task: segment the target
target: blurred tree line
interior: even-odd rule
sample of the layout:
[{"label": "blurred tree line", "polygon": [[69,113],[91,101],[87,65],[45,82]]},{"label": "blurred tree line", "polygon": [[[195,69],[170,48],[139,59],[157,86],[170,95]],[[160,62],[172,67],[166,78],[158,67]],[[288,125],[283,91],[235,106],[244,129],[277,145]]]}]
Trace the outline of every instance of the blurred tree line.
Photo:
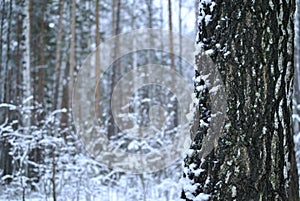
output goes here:
[{"label": "blurred tree line", "polygon": [[[79,200],[83,197],[87,200],[92,199],[93,195],[108,197],[110,190],[103,190],[99,182],[105,186],[116,185],[117,180],[122,180],[122,175],[112,171],[90,158],[76,135],[73,123],[71,109],[72,90],[79,69],[88,55],[102,42],[117,34],[141,28],[175,29],[181,33],[188,34],[183,30],[187,25],[183,24],[181,8],[194,11],[194,4],[190,5],[179,0],[170,2],[147,0],[142,1],[132,0],[128,1],[114,0],[87,0],[83,1],[75,0],[53,0],[49,1],[31,0],[2,0],[0,4],[0,115],[0,190],[3,197],[8,199],[17,197],[23,200],[30,194],[46,199],[52,197],[55,201],[59,195]],[[149,57],[155,63],[170,65],[184,73],[180,59],[163,52],[156,52],[149,50],[141,53],[134,53],[114,63],[104,75],[96,94],[100,112],[99,121],[103,129],[112,140],[121,138],[120,130],[115,127],[111,114],[109,98],[113,88],[122,75],[136,66],[141,66],[149,63]],[[136,110],[138,124],[147,124],[150,104],[142,100],[148,98],[150,94],[162,89],[155,87],[142,89],[138,92],[136,105],[140,104],[140,108]],[[150,176],[144,175],[138,175],[126,180],[129,186],[140,185],[146,188],[144,179]],[[168,115],[174,117],[169,125],[170,129],[176,126],[177,111],[165,105]],[[156,174],[155,180],[148,180],[149,185],[167,178],[169,169]],[[168,201],[173,196],[161,189],[156,192],[147,192],[159,196],[164,195]],[[170,168],[176,169],[171,175],[180,178],[179,163]],[[160,98],[168,100],[173,96],[168,91],[160,94]],[[126,192],[132,196],[146,196],[141,193],[133,193],[127,189],[121,192]],[[122,140],[122,146],[126,150],[131,141]],[[159,97],[156,102],[151,104],[159,104]],[[172,11],[176,10],[175,16]]]}]

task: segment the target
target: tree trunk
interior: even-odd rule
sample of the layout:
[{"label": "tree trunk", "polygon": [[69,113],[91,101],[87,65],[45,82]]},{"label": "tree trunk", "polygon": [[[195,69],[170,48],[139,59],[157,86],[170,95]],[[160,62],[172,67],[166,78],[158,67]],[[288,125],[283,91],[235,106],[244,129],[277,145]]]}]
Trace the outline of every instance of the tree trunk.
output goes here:
[{"label": "tree trunk", "polygon": [[72,0],[71,17],[72,15],[71,30],[71,39],[70,56],[70,60],[69,79],[70,77],[69,84],[69,109],[71,109],[72,105],[72,96],[73,88],[74,76],[75,58],[75,41],[76,31],[75,33],[76,27],[76,0]]},{"label": "tree trunk", "polygon": [[52,188],[52,195],[53,201],[54,201],[58,200],[55,198],[57,198],[56,193],[56,170],[57,172],[56,167],[57,164],[56,163],[55,148],[54,149],[53,147],[52,154],[52,174],[51,178]]},{"label": "tree trunk", "polygon": [[[289,200],[294,201],[299,200],[298,191],[298,178],[295,157],[291,116],[292,112],[293,65],[294,61],[293,55],[294,51],[294,31],[293,16],[296,4],[293,0],[277,2],[273,1],[238,1],[234,2],[218,0],[214,2],[202,0],[200,4],[199,30],[197,44],[205,50],[211,50],[211,57],[218,68],[224,83],[227,96],[227,119],[223,137],[219,138],[217,145],[208,156],[201,158],[195,153],[203,146],[201,139],[207,135],[207,129],[203,130],[198,126],[196,136],[191,148],[194,153],[186,157],[183,179],[188,185],[183,187],[182,196],[185,200],[194,200],[201,197],[205,200]],[[200,117],[208,119],[207,113],[203,113],[208,99],[204,99],[205,103],[197,106],[199,115],[193,124],[197,126]],[[201,170],[199,174],[195,174],[195,170]],[[201,74],[197,69],[196,74]],[[197,94],[200,99],[201,94]]]},{"label": "tree trunk", "polygon": [[[4,77],[0,79],[4,79],[3,102],[6,103],[11,103],[16,104],[10,95],[10,91],[12,91],[13,90],[11,85],[12,77],[11,70],[11,66],[9,66],[10,54],[10,41],[12,13],[12,1],[9,2],[9,7],[8,11],[2,13],[3,17],[7,17],[8,19],[6,37],[6,42],[7,46],[6,50],[3,51],[6,52],[4,59],[5,57],[5,64],[3,60],[3,62],[4,66],[3,73]],[[0,167],[3,171],[1,175],[2,176],[12,174],[13,169],[12,168],[12,157],[9,153],[11,148],[11,145],[8,140],[9,139],[3,138],[1,140],[0,152],[1,154],[0,163]],[[4,108],[4,110],[0,111],[2,116],[3,113],[3,119],[1,119],[1,124],[8,126],[8,122],[10,122],[12,118],[11,112],[8,108]],[[4,181],[9,183],[12,179],[8,179]],[[6,133],[2,131],[1,134],[2,136]],[[3,1],[3,3],[3,8],[5,5]]]},{"label": "tree trunk", "polygon": [[112,9],[111,7],[112,11],[112,17],[111,15],[112,19],[111,23],[112,27],[112,28],[111,32],[113,37],[115,34],[115,19],[116,11],[115,13],[116,5],[116,0],[112,0]]},{"label": "tree trunk", "polygon": [[[46,7],[47,7],[47,3],[46,2],[42,4],[42,12],[40,24],[41,28],[40,39],[40,57],[38,73],[38,95],[37,93],[38,98],[38,102],[43,105],[44,95],[44,90],[45,72],[45,37],[45,20],[44,22]],[[42,118],[37,119],[40,121],[41,119]]]},{"label": "tree trunk", "polygon": [[[179,6],[178,4],[179,9],[178,22],[179,22],[178,27],[179,25],[179,35],[181,36],[182,34],[182,0],[179,0]],[[182,55],[182,38],[183,37],[179,37],[179,56],[181,59]],[[180,58],[179,65],[179,73],[182,73],[182,61]]]},{"label": "tree trunk", "polygon": [[96,10],[95,8],[96,16],[95,14],[96,19],[95,24],[96,22],[96,30],[95,37],[96,47],[97,47],[95,59],[96,59],[95,76],[97,78],[95,83],[97,87],[95,105],[96,113],[98,114],[97,116],[101,121],[101,114],[100,109],[101,109],[100,105],[101,91],[101,84],[100,80],[98,83],[98,81],[100,78],[100,72],[101,74],[100,67],[100,51],[101,53],[100,46],[100,15],[99,4],[99,0],[96,0]]},{"label": "tree trunk", "polygon": [[[114,63],[112,65],[111,85],[111,90],[110,94],[112,98],[112,96],[113,90],[115,85],[117,82],[119,74],[119,67],[120,69],[119,61],[116,60],[119,54],[119,48],[120,44],[119,37],[117,37],[115,41],[113,55],[113,59]],[[121,0],[117,0],[115,3],[116,0],[113,0],[112,9],[112,19],[113,17],[112,25],[114,37],[115,36],[119,34],[120,34],[120,24],[121,4]],[[114,122],[112,113],[112,109],[111,107],[109,113],[108,137],[114,135],[117,130],[117,128],[114,124]],[[115,8],[115,4],[117,3],[117,7]],[[120,101],[121,99],[123,97],[120,97]],[[116,9],[117,12],[115,12],[115,10]],[[115,13],[116,13],[116,17],[115,14]]]},{"label": "tree trunk", "polygon": [[173,31],[172,33],[173,29],[172,16],[172,7],[171,0],[168,0],[168,9],[169,25],[169,29],[170,33],[169,40],[170,56],[171,64],[171,69],[175,70],[175,64],[174,53],[173,55],[174,51],[173,36]]},{"label": "tree trunk", "polygon": [[[176,75],[174,74],[176,70],[174,52],[174,48],[173,31],[172,13],[172,7],[171,0],[168,0],[168,9],[169,27],[170,34],[169,36],[169,40],[170,58],[170,63],[172,71],[171,72],[172,74],[171,76],[172,78]],[[172,108],[170,109],[174,110],[173,121],[173,127],[177,127],[178,123],[178,108],[176,100],[174,99],[171,104],[172,104]],[[172,85],[174,86],[175,82],[174,84],[172,80]]]},{"label": "tree trunk", "polygon": [[[1,5],[1,17],[0,34],[0,65],[3,67],[4,67],[4,63],[2,63],[3,51],[3,37],[4,21],[6,18],[5,13],[5,1],[2,1],[0,5]],[[5,73],[2,67],[1,69],[0,67],[0,76],[1,76],[0,80],[3,84],[5,82],[5,78],[4,73]],[[0,102],[4,102],[4,95],[2,92],[0,95]],[[0,85],[0,91],[3,92],[4,88],[4,84]]]},{"label": "tree trunk", "polygon": [[[23,28],[24,26],[25,42],[25,48],[24,59],[23,76],[24,96],[25,99],[31,96],[31,77],[30,73],[31,69],[30,68],[31,60],[30,56],[31,48],[30,42],[31,38],[31,17],[32,5],[32,1],[30,0],[26,0],[25,3],[25,18]],[[31,118],[26,118],[28,119],[24,121],[29,121],[30,119]],[[27,123],[31,124],[28,122],[27,122]]]},{"label": "tree trunk", "polygon": [[62,26],[63,14],[64,0],[59,0],[59,16],[57,34],[56,55],[56,59],[55,74],[55,83],[54,102],[54,109],[56,109],[60,108],[61,104],[61,100],[60,93],[61,86],[60,79],[62,71],[61,70],[61,52],[62,34]]},{"label": "tree trunk", "polygon": [[145,3],[147,4],[148,16],[148,24],[149,28],[152,28],[153,26],[153,0],[146,0]]}]

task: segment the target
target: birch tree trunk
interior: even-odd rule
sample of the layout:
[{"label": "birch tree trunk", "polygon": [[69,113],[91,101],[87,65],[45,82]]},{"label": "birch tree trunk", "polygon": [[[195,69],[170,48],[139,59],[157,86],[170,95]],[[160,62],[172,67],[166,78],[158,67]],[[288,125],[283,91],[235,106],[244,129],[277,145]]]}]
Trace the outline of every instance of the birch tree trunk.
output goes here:
[{"label": "birch tree trunk", "polygon": [[30,82],[31,84],[30,77],[30,41],[31,23],[30,15],[31,11],[31,0],[26,0],[25,3],[25,18],[23,28],[24,28],[25,40],[25,49],[24,58],[23,77],[24,95],[25,98],[28,98],[31,94],[31,87]]},{"label": "birch tree trunk", "polygon": [[[198,198],[204,200],[282,200],[299,201],[298,178],[294,150],[293,133],[291,117],[292,113],[292,104],[294,49],[294,31],[293,16],[295,8],[294,0],[282,1],[224,1],[210,1],[202,0],[199,6],[199,28],[197,44],[206,50],[210,50],[212,59],[218,68],[224,83],[227,95],[227,122],[223,130],[224,134],[218,141],[217,145],[209,155],[202,159],[195,152],[202,147],[201,140],[207,134],[207,130],[196,127],[197,133],[191,148],[195,154],[187,156],[185,160],[185,170],[182,179],[187,182],[182,191],[182,198],[189,201]],[[199,115],[194,124],[198,125],[199,118],[208,119],[204,112],[206,103],[197,107]],[[200,73],[198,68],[196,75]],[[198,98],[202,97],[198,92]]]},{"label": "birch tree trunk", "polygon": [[[30,43],[31,37],[31,16],[32,4],[32,0],[25,0],[25,17],[23,26],[23,30],[25,38],[25,47],[23,58],[24,59],[23,64],[23,99],[27,99],[32,95],[31,90],[31,71],[30,67],[31,63],[31,56],[30,58],[31,47]],[[28,117],[23,118],[23,122],[26,127],[29,127],[31,124],[31,112],[30,110],[26,111]],[[27,106],[30,103],[26,103]]]}]

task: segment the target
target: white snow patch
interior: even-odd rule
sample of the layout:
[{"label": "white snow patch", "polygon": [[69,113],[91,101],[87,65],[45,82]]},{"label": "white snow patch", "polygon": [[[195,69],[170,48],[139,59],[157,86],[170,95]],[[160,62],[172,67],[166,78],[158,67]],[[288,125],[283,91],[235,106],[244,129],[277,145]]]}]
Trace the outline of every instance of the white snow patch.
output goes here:
[{"label": "white snow patch", "polygon": [[194,152],[194,150],[192,149],[188,149],[186,153],[188,157],[192,157],[192,155]]},{"label": "white snow patch", "polygon": [[206,15],[205,18],[205,24],[208,25],[212,18],[212,16],[210,15]]},{"label": "white snow patch", "polygon": [[197,55],[201,53],[203,49],[204,44],[200,42],[201,43],[195,44],[195,48],[194,55]]},{"label": "white snow patch", "polygon": [[199,177],[197,176],[201,175],[199,174],[205,171],[204,169],[200,168],[197,169],[192,172],[196,175],[195,176]]},{"label": "white snow patch", "polygon": [[[187,117],[188,122],[192,122],[194,117],[194,114],[192,112],[188,112],[190,113],[186,114],[186,119]],[[198,103],[197,102],[197,104],[198,104]]]},{"label": "white snow patch", "polygon": [[198,105],[199,103],[199,99],[197,98],[195,93],[192,93],[191,97],[194,104]]},{"label": "white snow patch", "polygon": [[228,51],[224,53],[224,57],[227,58],[227,55],[228,57],[231,53],[232,52]]},{"label": "white snow patch", "polygon": [[1,103],[0,105],[0,109],[2,107],[7,107],[11,110],[13,110],[17,109],[17,106],[16,106],[12,104],[5,103]]},{"label": "white snow patch", "polygon": [[210,125],[206,123],[201,119],[200,122],[200,127],[208,127]]},{"label": "white snow patch", "polygon": [[199,86],[197,86],[196,89],[199,93],[200,92],[204,90],[205,88],[205,86],[201,85]]},{"label": "white snow patch", "polygon": [[50,23],[47,25],[51,28],[54,28],[55,26],[55,24],[54,23]]},{"label": "white snow patch", "polygon": [[218,92],[218,91],[221,87],[221,85],[219,85],[212,87],[209,91],[209,93],[214,93]]},{"label": "white snow patch", "polygon": [[232,186],[232,197],[236,197],[237,189],[236,191],[236,186]]},{"label": "white snow patch", "polygon": [[205,53],[205,54],[209,56],[213,54],[214,52],[214,50],[212,49],[208,49],[210,50],[206,50]]},{"label": "white snow patch", "polygon": [[201,193],[196,197],[195,197],[194,201],[207,201],[209,199],[210,195],[208,194]]},{"label": "white snow patch", "polygon": [[220,49],[221,47],[222,46],[218,43],[215,45],[217,49]]},{"label": "white snow patch", "polygon": [[137,150],[139,147],[139,142],[135,140],[133,140],[133,141],[129,143],[128,148],[128,150]]}]

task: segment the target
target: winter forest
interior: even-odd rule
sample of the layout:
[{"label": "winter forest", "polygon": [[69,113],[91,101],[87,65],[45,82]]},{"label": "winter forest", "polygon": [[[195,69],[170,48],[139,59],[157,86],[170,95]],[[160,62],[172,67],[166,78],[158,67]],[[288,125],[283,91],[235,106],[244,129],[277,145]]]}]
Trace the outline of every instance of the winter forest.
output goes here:
[{"label": "winter forest", "polygon": [[300,0],[273,1],[248,0],[244,1],[198,0],[193,1],[173,0],[50,0],[1,0],[0,7],[0,193],[0,201],[38,200],[57,201],[61,200],[88,201],[176,201],[236,200],[299,201],[300,134]]}]

